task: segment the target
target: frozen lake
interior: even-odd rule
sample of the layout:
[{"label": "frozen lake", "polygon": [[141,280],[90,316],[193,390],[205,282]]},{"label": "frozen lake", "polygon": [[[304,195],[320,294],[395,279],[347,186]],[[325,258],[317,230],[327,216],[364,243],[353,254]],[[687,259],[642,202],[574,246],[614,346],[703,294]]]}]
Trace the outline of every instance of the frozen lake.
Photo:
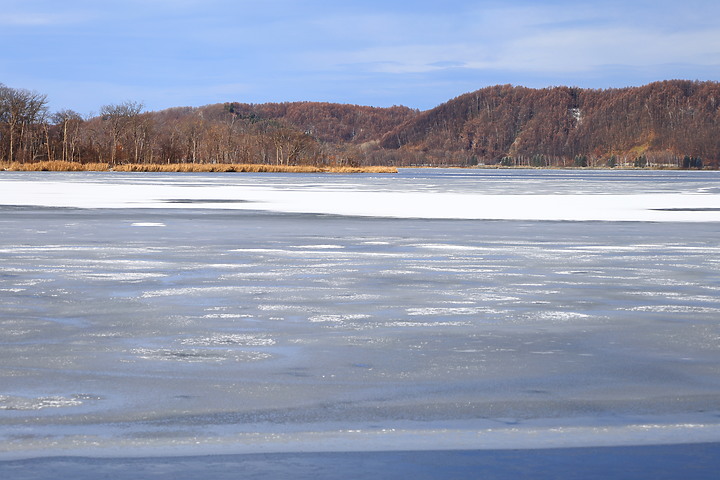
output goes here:
[{"label": "frozen lake", "polygon": [[107,456],[415,450],[448,450],[680,444],[720,442],[720,172],[437,170],[402,169],[398,175],[0,173],[0,459],[69,455]]}]

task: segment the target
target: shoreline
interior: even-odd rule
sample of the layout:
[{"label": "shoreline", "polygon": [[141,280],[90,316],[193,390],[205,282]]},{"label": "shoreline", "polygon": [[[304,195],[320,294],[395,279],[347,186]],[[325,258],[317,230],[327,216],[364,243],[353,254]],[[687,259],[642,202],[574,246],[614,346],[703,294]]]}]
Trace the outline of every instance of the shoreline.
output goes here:
[{"label": "shoreline", "polygon": [[715,479],[720,462],[720,442],[649,446],[615,447],[579,447],[520,450],[510,449],[484,450],[344,452],[313,452],[170,456],[163,457],[103,458],[64,456],[5,461],[0,461],[0,474],[13,480],[68,478],[79,480],[111,477],[117,480],[144,478],[173,478],[177,480],[207,477],[216,480],[242,478],[288,478],[317,480],[344,478],[368,479],[387,478],[412,478],[416,480],[442,478],[464,479],[487,478],[580,479],[605,478],[660,479],[683,478],[690,480]]},{"label": "shoreline", "polygon": [[212,422],[201,422],[203,433],[195,429],[158,436],[156,427],[141,422],[123,425],[115,424],[42,426],[43,435],[3,436],[4,447],[0,449],[0,462],[58,457],[114,458],[171,457],[237,455],[323,453],[372,453],[398,451],[426,452],[437,451],[516,451],[577,449],[654,447],[691,444],[720,444],[720,426],[702,415],[680,414],[672,418],[652,417],[628,419],[624,422],[599,422],[591,417],[569,418],[562,421],[543,419],[517,422],[511,419],[506,426],[502,419],[470,420],[448,420],[440,422],[392,422],[381,425],[327,423],[307,426],[287,425],[271,428],[267,425],[253,424],[213,426]]},{"label": "shoreline", "polygon": [[132,172],[151,173],[155,172],[172,173],[343,173],[347,174],[358,173],[397,173],[397,167],[379,166],[352,167],[348,166],[327,166],[321,167],[309,165],[240,164],[196,164],[190,163],[168,164],[124,164],[112,166],[107,163],[87,163],[56,161],[44,161],[46,162],[23,163],[0,163],[0,171],[28,171],[83,172]]},{"label": "shoreline", "polygon": [[528,166],[524,165],[508,166],[498,164],[494,165],[473,165],[469,166],[453,165],[431,165],[385,166],[376,165],[352,167],[348,166],[281,165],[269,164],[238,164],[230,163],[214,164],[208,163],[138,164],[131,163],[112,166],[108,163],[86,163],[63,161],[44,161],[28,163],[9,162],[0,162],[0,171],[21,172],[39,172],[43,171],[64,172],[119,172],[160,173],[335,173],[344,174],[367,173],[398,173],[398,169],[447,169],[470,170],[564,170],[587,171],[700,171],[717,170],[708,168],[698,169],[689,169],[665,165],[643,167],[625,166],[608,167],[604,166],[579,167],[569,166]]}]

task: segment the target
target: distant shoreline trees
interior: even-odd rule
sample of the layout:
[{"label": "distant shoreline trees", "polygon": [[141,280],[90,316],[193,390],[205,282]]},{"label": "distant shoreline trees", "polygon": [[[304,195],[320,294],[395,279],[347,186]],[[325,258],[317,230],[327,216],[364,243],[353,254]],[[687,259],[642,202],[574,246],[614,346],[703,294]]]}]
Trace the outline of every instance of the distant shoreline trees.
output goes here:
[{"label": "distant shoreline trees", "polygon": [[140,102],[103,105],[98,116],[84,117],[69,109],[50,114],[46,95],[0,84],[0,163],[30,163],[44,161],[123,164],[254,164],[336,166],[390,165],[465,166],[486,165],[539,168],[550,167],[596,168],[717,168],[720,152],[720,83],[714,82],[668,81],[624,89],[594,90],[565,87],[534,89],[506,85],[485,88],[453,99],[433,109],[421,112],[405,107],[382,108],[314,102],[247,104],[234,102],[196,107],[180,107],[148,113]]}]

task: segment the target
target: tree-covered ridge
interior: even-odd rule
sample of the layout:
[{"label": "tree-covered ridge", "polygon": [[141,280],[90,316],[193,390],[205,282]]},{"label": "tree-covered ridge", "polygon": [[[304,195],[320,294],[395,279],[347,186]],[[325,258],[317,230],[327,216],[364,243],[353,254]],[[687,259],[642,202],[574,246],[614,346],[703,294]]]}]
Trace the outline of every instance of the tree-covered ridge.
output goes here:
[{"label": "tree-covered ridge", "polygon": [[0,85],[0,161],[26,163],[51,160],[86,163],[133,164],[172,164],[181,163],[311,165],[463,165],[486,164],[541,166],[673,166],[683,168],[717,167],[720,153],[720,82],[662,81],[641,87],[601,90],[560,87],[536,89],[506,85],[485,88],[458,97],[424,113],[401,106],[386,108],[315,102],[297,102],[254,104],[231,102],[200,107],[179,107],[148,113],[136,102],[102,106],[99,115],[86,118],[70,110],[49,113],[45,95]]},{"label": "tree-covered ridge", "polygon": [[500,163],[535,166],[552,165],[574,166],[647,164],[684,166],[689,162],[695,166],[702,160],[716,167],[720,154],[720,82],[665,81],[632,88],[597,90],[563,87],[532,89],[507,85],[490,87],[460,96],[431,110],[422,113],[385,135],[381,143],[382,147],[410,151],[419,151],[433,162],[443,162],[450,157],[464,157],[468,163]]}]

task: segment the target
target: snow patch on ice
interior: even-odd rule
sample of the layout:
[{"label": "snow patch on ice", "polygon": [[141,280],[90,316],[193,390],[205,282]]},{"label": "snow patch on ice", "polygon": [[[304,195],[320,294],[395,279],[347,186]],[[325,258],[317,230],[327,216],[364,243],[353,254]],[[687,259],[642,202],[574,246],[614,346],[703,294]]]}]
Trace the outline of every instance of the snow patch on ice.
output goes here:
[{"label": "snow patch on ice", "polygon": [[46,396],[33,398],[5,395],[0,395],[0,410],[39,410],[47,408],[61,408],[78,406],[83,404],[83,396],[79,395],[74,395],[70,397],[56,396]]},{"label": "snow patch on ice", "polygon": [[137,282],[149,279],[166,277],[167,274],[146,272],[122,272],[120,273],[97,273],[78,275],[84,278],[101,280],[129,282]]},{"label": "snow patch on ice", "polygon": [[275,345],[276,341],[273,339],[263,335],[241,334],[217,334],[209,336],[196,338],[189,338],[181,340],[179,344],[194,346],[268,346]]},{"label": "snow patch on ice", "polygon": [[[260,210],[281,212],[407,218],[515,220],[613,221],[700,222],[720,222],[720,194],[650,193],[634,194],[580,194],[550,195],[462,193],[427,191],[387,191],[353,190],[350,185],[342,189],[317,187],[310,189],[300,187],[284,188],[267,185],[218,185],[211,182],[194,184],[190,186],[134,183],[114,184],[106,176],[107,180],[94,183],[74,182],[70,176],[64,181],[48,181],[0,180],[0,205],[17,205],[86,208],[197,208]],[[203,203],[168,203],[174,198],[209,198],[208,194],[217,199],[246,199],[245,203],[227,202]],[[135,226],[150,226],[149,221]]]},{"label": "snow patch on ice", "polygon": [[720,312],[720,308],[683,305],[649,305],[645,306],[640,306],[624,308],[624,310],[632,311],[676,313],[716,313]]},{"label": "snow patch on ice", "polygon": [[469,322],[457,321],[445,321],[423,322],[401,321],[390,321],[386,322],[382,322],[382,326],[389,327],[414,328],[438,327],[459,326],[468,326],[473,325]]},{"label": "snow patch on ice", "polygon": [[497,311],[486,307],[423,307],[419,308],[406,308],[407,315],[414,316],[461,315],[472,315],[480,313],[496,312]]},{"label": "snow patch on ice", "polygon": [[331,314],[325,315],[315,315],[310,317],[309,320],[312,323],[344,323],[349,321],[360,320],[371,318],[371,315],[361,314],[347,314],[343,315]]},{"label": "snow patch on ice", "polygon": [[171,361],[187,363],[201,363],[210,362],[221,363],[229,360],[240,362],[257,361],[267,359],[272,357],[270,353],[251,351],[231,351],[207,349],[175,349],[163,348],[159,349],[145,348],[136,348],[130,352],[139,358],[146,360],[167,361]]},{"label": "snow patch on ice", "polygon": [[540,312],[537,316],[538,319],[555,321],[572,321],[574,320],[590,318],[590,315],[574,312],[547,311],[543,312]]}]

